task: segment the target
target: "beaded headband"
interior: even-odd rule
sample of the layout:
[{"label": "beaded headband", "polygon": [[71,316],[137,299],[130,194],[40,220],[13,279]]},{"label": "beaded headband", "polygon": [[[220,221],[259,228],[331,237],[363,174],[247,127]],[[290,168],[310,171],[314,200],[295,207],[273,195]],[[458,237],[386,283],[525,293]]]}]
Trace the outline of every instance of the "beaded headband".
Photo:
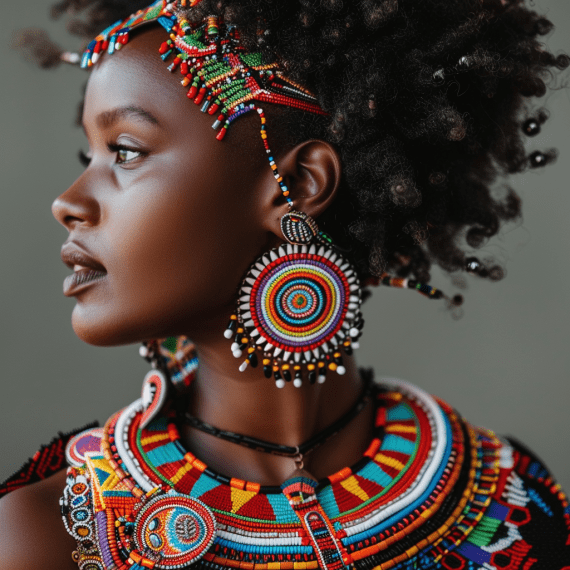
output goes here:
[{"label": "beaded headband", "polygon": [[217,117],[212,126],[218,133],[216,138],[222,141],[232,121],[249,112],[255,111],[259,114],[261,122],[261,136],[273,173],[288,204],[292,207],[288,189],[279,173],[267,140],[266,119],[263,110],[254,102],[264,102],[287,106],[319,115],[327,115],[315,98],[307,89],[287,78],[277,62],[266,62],[260,52],[247,52],[241,43],[239,32],[233,25],[226,23],[218,16],[209,16],[198,24],[193,24],[186,19],[185,14],[202,0],[177,0],[173,2],[158,0],[123,21],[117,22],[102,32],[88,46],[81,59],[81,67],[88,68],[94,65],[105,51],[111,55],[128,43],[130,31],[141,24],[156,21],[168,32],[169,38],[160,46],[159,51],[163,61],[172,60],[168,68],[172,73],[178,68],[183,76],[182,85],[189,88],[187,95],[196,104],[201,106],[201,111]]}]

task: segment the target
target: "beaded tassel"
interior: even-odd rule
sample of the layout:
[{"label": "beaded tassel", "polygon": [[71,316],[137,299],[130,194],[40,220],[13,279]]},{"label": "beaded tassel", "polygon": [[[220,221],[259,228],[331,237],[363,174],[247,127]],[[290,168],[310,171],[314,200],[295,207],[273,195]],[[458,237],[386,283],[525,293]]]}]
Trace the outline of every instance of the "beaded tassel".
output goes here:
[{"label": "beaded tassel", "polygon": [[[172,73],[178,69],[183,76],[182,85],[188,89],[187,96],[205,113],[217,116],[211,128],[218,131],[216,137],[220,141],[224,139],[231,124],[241,116],[255,110],[259,115],[261,123],[260,133],[271,169],[283,195],[291,208],[293,204],[287,187],[279,172],[267,140],[266,117],[263,110],[252,101],[265,102],[289,106],[311,113],[326,115],[312,94],[303,87],[284,76],[277,63],[265,63],[260,53],[246,53],[239,39],[239,34],[233,26],[224,24],[218,16],[208,16],[200,25],[194,25],[182,16],[175,14],[178,8],[188,7],[188,1],[167,2],[158,0],[153,4],[124,21],[113,24],[90,43],[81,60],[81,67],[88,68],[93,66],[105,50],[111,54],[128,43],[130,30],[139,25],[152,20],[157,20],[169,34],[169,38],[162,43],[159,49],[160,56],[165,62],[173,58],[168,67]],[[200,0],[190,0],[190,7],[196,6]]]},{"label": "beaded tassel", "polygon": [[379,278],[373,278],[368,280],[366,284],[369,285],[377,285],[381,284],[387,286],[397,288],[407,288],[416,290],[423,295],[432,299],[437,299],[446,298],[446,295],[440,290],[429,285],[420,283],[416,280],[405,278],[394,277],[384,272]]}]

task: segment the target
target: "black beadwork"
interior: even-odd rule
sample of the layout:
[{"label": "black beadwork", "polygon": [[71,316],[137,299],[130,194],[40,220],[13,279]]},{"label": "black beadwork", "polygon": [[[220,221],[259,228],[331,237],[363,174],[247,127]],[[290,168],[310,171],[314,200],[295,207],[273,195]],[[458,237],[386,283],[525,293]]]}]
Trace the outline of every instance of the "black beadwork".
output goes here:
[{"label": "black beadwork", "polygon": [[468,273],[475,274],[479,274],[484,267],[482,263],[475,257],[470,257],[465,260],[465,268]]},{"label": "black beadwork", "polygon": [[538,120],[534,118],[530,118],[525,121],[522,126],[523,132],[528,136],[535,136],[539,134],[541,130],[540,124]]},{"label": "black beadwork", "polygon": [[528,158],[529,162],[531,168],[539,168],[545,166],[547,162],[547,156],[543,152],[539,151],[535,151],[530,154]]}]

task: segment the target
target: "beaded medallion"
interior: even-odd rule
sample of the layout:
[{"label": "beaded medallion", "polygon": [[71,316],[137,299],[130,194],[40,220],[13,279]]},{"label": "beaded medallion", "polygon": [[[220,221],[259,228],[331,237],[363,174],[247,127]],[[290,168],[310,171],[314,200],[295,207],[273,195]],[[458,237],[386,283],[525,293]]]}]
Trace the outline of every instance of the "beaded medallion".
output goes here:
[{"label": "beaded medallion", "polygon": [[351,352],[352,344],[361,334],[363,321],[360,309],[361,301],[359,281],[355,270],[348,261],[332,249],[319,244],[303,245],[288,244],[265,253],[252,265],[240,288],[238,310],[228,325],[226,337],[236,336],[231,350],[236,358],[246,355],[241,370],[248,365],[258,366],[257,349],[261,350],[264,372],[267,377],[274,376],[278,386],[283,387],[286,381],[294,380],[295,385],[300,385],[302,370],[306,368],[311,382],[324,381],[327,370],[333,370],[340,374],[344,374],[340,350]]},{"label": "beaded medallion", "polygon": [[78,541],[77,559],[81,568],[170,568],[194,565],[212,570],[230,567],[250,570],[361,569],[394,569],[536,570],[533,562],[542,550],[532,544],[537,525],[550,525],[549,538],[562,546],[569,536],[570,508],[563,493],[540,464],[488,430],[474,428],[459,418],[450,407],[411,385],[396,380],[383,380],[376,394],[375,432],[362,460],[318,482],[301,477],[288,480],[278,487],[263,486],[217,473],[182,447],[174,413],[158,414],[145,428],[140,425],[146,404],[140,399],[107,421],[99,452],[87,452],[85,466],[71,468],[61,507],[68,530]]},{"label": "beaded medallion", "polygon": [[148,558],[152,559],[156,557],[155,568],[166,569],[182,568],[194,562],[203,556],[214,540],[216,526],[215,519],[212,513],[203,503],[190,497],[170,491],[167,495],[156,496],[145,504],[139,511],[135,520],[132,524],[133,537],[139,553],[145,553]]}]

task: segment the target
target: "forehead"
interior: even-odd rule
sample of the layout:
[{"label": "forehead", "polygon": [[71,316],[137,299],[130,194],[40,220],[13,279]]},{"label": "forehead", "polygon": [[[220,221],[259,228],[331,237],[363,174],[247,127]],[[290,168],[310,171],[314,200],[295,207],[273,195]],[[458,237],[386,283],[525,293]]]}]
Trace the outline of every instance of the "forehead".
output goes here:
[{"label": "forehead", "polygon": [[[215,116],[200,111],[200,106],[193,103],[187,96],[188,89],[182,86],[180,73],[171,73],[159,53],[159,47],[169,35],[159,24],[154,23],[141,26],[132,33],[132,40],[114,55],[104,54],[92,68],[85,96],[83,116],[83,123],[88,133],[105,126],[105,120],[101,121],[101,116],[120,108],[133,108],[145,110],[157,119],[158,125],[176,141],[182,144],[199,145],[201,154],[210,153],[210,158],[238,162],[265,163],[265,156],[259,135],[259,120],[256,112],[239,118],[232,126],[231,134],[221,142],[216,139],[216,132],[212,127]],[[136,117],[132,113],[129,118]]]},{"label": "forehead", "polygon": [[83,118],[86,125],[102,114],[117,108],[128,107],[135,107],[148,110],[161,124],[173,126],[181,121],[200,125],[202,121],[207,125],[212,122],[196,111],[188,100],[177,76],[169,72],[166,66],[159,56],[158,49],[167,34],[160,26],[152,24],[138,29],[131,41],[118,52],[112,55],[104,54],[92,69],[86,92]]}]

